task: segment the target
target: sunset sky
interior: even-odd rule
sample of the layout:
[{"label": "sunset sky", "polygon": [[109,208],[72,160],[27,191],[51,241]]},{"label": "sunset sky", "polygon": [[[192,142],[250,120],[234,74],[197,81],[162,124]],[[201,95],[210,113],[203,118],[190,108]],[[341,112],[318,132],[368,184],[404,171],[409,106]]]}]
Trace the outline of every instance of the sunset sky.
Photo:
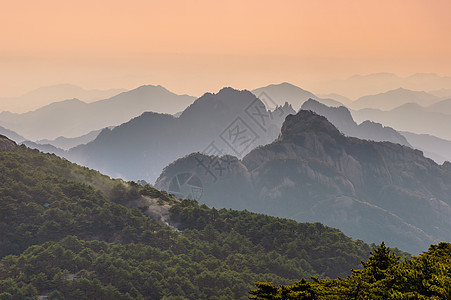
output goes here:
[{"label": "sunset sky", "polygon": [[314,82],[376,72],[391,72],[403,76],[419,72],[436,73],[443,76],[451,76],[451,0],[418,0],[348,1],[344,0],[310,1],[265,1],[221,1],[207,0],[178,1],[52,0],[29,1],[19,0],[0,0],[0,97],[16,96],[41,86],[63,83],[70,83],[91,89],[124,88],[131,89],[143,84],[160,84],[175,92],[198,96],[207,91],[215,91],[224,86],[249,89],[272,83],[287,81],[307,88]]}]

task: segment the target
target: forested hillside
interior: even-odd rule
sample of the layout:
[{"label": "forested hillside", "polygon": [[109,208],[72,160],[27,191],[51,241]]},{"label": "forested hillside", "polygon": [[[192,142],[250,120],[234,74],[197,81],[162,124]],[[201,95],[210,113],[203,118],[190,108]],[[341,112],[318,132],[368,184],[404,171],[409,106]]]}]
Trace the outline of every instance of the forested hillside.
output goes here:
[{"label": "forested hillside", "polygon": [[[353,241],[338,230],[315,223],[303,223],[242,211],[212,209],[191,200],[180,201],[151,187],[112,179],[97,172],[73,164],[54,155],[45,154],[17,145],[3,137],[0,140],[0,235],[0,299],[31,299],[39,295],[48,295],[50,299],[148,299],[177,297],[191,299],[244,299],[255,281],[262,280],[278,283],[294,283],[297,278],[313,276],[332,278],[349,274],[349,270],[358,266],[361,260],[367,258],[372,247],[360,241]],[[168,209],[170,226],[147,216],[152,208],[145,203],[156,202],[161,210]]]}]

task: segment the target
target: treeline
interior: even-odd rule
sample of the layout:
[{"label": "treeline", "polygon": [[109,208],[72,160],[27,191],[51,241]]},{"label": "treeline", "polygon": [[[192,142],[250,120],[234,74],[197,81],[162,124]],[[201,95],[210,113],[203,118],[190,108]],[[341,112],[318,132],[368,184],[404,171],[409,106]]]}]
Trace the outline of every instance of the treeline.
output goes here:
[{"label": "treeline", "polygon": [[292,285],[276,285],[272,283],[256,282],[257,289],[250,290],[250,299],[262,300],[267,299],[313,299],[400,299],[451,299],[451,243],[441,243],[437,245],[432,245],[428,251],[413,259],[401,261],[400,257],[390,252],[383,242],[371,255],[367,262],[363,262],[363,268],[359,270],[353,270],[351,275],[346,278],[330,279],[320,279],[313,277],[311,282],[304,278]]},{"label": "treeline", "polygon": [[[325,278],[349,275],[349,269],[359,267],[360,261],[368,258],[370,246],[360,241],[353,241],[338,230],[318,224],[308,224],[241,211],[212,209],[191,200],[178,201],[170,195],[150,187],[111,179],[97,172],[76,165],[52,155],[44,154],[22,146],[13,151],[0,151],[0,258],[0,299],[32,299],[39,295],[47,295],[52,299],[221,299],[246,299],[248,290],[259,280],[293,284],[297,278],[314,276]],[[143,209],[127,207],[138,197],[151,198],[162,204],[171,205],[170,214],[172,228],[146,216]]]}]

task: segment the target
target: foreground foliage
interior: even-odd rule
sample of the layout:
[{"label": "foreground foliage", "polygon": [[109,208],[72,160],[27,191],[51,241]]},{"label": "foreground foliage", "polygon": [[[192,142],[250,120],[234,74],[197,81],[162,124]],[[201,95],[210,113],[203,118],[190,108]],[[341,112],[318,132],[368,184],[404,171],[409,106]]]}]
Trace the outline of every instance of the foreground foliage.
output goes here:
[{"label": "foreground foliage", "polygon": [[367,262],[363,262],[363,270],[353,270],[351,275],[344,279],[323,279],[313,278],[312,282],[303,279],[292,285],[283,285],[277,286],[272,283],[256,282],[257,289],[250,291],[251,299],[358,299],[451,299],[451,243],[441,243],[437,245],[432,245],[428,251],[415,258],[401,262],[400,257],[390,252],[388,248],[382,243],[371,255]]},{"label": "foreground foliage", "polygon": [[[177,201],[172,197],[149,186],[142,187],[136,184],[111,179],[97,172],[76,165],[52,155],[44,154],[22,146],[13,151],[0,151],[0,259],[0,299],[32,299],[39,295],[47,295],[52,299],[232,299],[247,298],[246,293],[258,279],[279,283],[294,283],[296,278],[314,276],[323,278],[349,275],[349,268],[358,267],[361,260],[368,257],[370,246],[360,241],[353,241],[338,230],[318,224],[308,224],[241,211],[212,209],[191,200]],[[131,208],[130,203],[141,197],[151,198],[170,208],[170,227],[147,216],[139,208]]]}]

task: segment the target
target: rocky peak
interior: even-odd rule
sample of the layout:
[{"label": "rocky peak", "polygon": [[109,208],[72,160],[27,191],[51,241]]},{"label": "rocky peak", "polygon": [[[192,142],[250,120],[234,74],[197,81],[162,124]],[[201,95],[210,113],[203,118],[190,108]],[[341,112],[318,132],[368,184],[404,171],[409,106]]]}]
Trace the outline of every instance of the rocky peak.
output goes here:
[{"label": "rocky peak", "polygon": [[17,144],[16,143],[5,136],[4,135],[0,135],[0,151],[14,151],[17,146]]},{"label": "rocky peak", "polygon": [[311,111],[304,110],[300,110],[296,115],[290,115],[286,117],[285,121],[282,126],[280,135],[278,141],[285,142],[295,142],[299,138],[303,136],[310,135],[324,136],[325,135],[334,138],[344,137],[343,136],[336,127],[329,122],[326,118],[315,113]]}]

